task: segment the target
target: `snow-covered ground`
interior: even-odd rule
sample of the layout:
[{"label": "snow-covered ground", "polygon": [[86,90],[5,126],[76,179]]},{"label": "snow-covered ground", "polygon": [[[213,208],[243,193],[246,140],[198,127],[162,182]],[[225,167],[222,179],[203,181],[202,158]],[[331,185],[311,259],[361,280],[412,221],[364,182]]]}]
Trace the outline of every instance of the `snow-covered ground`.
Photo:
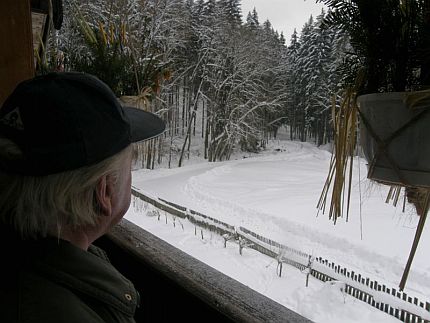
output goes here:
[{"label": "snow-covered ground", "polygon": [[[272,140],[264,153],[251,157],[216,163],[192,163],[180,168],[133,171],[133,185],[143,192],[187,207],[230,224],[245,227],[263,236],[315,256],[320,256],[393,288],[398,286],[410,250],[418,220],[412,206],[408,205],[404,214],[399,207],[384,203],[389,187],[376,184],[365,178],[367,170],[364,160],[357,158],[353,181],[353,190],[349,220],[339,219],[335,226],[326,213],[317,215],[316,206],[326,178],[331,154],[308,143]],[[214,234],[207,232],[202,240],[200,235],[194,236],[194,226],[185,221],[173,228],[172,221],[145,216],[149,209],[143,212],[131,207],[126,218],[213,267],[316,322],[396,322],[397,320],[341,292],[338,284],[325,284],[311,277],[309,288],[305,288],[305,275],[293,267],[285,266],[282,278],[276,275],[276,261],[248,248],[240,257],[237,245],[231,243],[224,249],[222,239]],[[405,291],[423,301],[430,300],[430,259],[427,255],[430,242],[430,229],[427,223],[414,260]]]}]

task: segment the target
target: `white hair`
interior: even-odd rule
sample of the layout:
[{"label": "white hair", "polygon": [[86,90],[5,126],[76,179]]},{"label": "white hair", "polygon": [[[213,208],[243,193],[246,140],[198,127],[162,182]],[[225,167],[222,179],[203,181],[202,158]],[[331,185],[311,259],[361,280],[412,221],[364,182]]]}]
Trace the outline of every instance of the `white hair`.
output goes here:
[{"label": "white hair", "polygon": [[[129,146],[120,152],[94,165],[82,167],[78,169],[45,176],[30,176],[7,173],[0,170],[0,223],[11,227],[24,239],[29,238],[44,237],[48,235],[60,236],[61,229],[65,226],[76,229],[83,226],[96,224],[97,217],[100,216],[98,201],[96,195],[96,189],[101,176],[110,175],[115,184],[118,178],[119,173],[132,150]],[[0,138],[0,158],[5,158],[10,160],[17,159],[21,152],[18,146],[6,138]]]}]

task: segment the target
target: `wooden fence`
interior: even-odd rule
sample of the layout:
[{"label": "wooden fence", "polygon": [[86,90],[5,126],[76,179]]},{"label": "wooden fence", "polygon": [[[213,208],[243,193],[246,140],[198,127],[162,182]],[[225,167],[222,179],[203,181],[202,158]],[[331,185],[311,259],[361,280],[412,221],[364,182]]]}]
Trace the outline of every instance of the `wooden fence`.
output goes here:
[{"label": "wooden fence", "polygon": [[192,223],[198,226],[222,235],[226,239],[233,239],[239,242],[240,253],[243,246],[254,249],[266,255],[277,259],[279,264],[285,263],[302,270],[308,268],[310,275],[323,282],[336,280],[345,283],[344,292],[406,323],[430,323],[430,303],[422,301],[394,288],[390,288],[359,273],[336,264],[320,257],[314,257],[304,252],[279,243],[251,231],[243,227],[236,227],[188,208],[159,198],[150,198],[133,187],[132,192],[135,198],[148,203],[172,215],[187,219]]}]

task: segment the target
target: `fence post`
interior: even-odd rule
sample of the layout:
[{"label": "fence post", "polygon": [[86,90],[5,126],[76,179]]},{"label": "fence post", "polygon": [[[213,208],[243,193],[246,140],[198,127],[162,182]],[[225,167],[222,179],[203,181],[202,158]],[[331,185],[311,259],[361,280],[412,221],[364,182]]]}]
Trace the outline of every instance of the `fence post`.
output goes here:
[{"label": "fence post", "polygon": [[400,312],[400,320],[404,322],[405,322],[405,312],[406,311],[402,310]]},{"label": "fence post", "polygon": [[395,308],[395,315],[394,316],[399,319],[400,319],[400,312],[398,308]]},{"label": "fence post", "polygon": [[278,270],[278,276],[281,277],[282,273],[282,267],[283,265],[282,260],[281,262],[278,258],[277,272]]},{"label": "fence post", "polygon": [[[382,291],[386,294],[390,294],[389,291],[390,289],[385,286],[387,285],[382,285]],[[385,303],[387,304],[384,304],[384,309],[383,309],[385,313],[389,313],[389,304]]]},{"label": "fence post", "polygon": [[406,313],[405,318],[405,322],[411,322],[411,314],[407,312]]},{"label": "fence post", "polygon": [[[377,282],[375,281],[371,281],[370,284],[370,286],[372,290],[376,290],[376,288]],[[372,296],[372,300],[371,305],[374,307],[376,307],[377,302],[376,302],[374,298]]]},{"label": "fence post", "polygon": [[311,270],[313,259],[312,261],[312,256],[310,255],[308,255],[308,263],[306,269],[307,270],[306,277],[306,287],[308,287],[309,277]]},{"label": "fence post", "polygon": [[[378,309],[380,309],[382,311],[384,307],[384,303],[382,301],[378,303]],[[382,292],[382,285],[378,283],[377,286],[377,290],[378,292]]]}]

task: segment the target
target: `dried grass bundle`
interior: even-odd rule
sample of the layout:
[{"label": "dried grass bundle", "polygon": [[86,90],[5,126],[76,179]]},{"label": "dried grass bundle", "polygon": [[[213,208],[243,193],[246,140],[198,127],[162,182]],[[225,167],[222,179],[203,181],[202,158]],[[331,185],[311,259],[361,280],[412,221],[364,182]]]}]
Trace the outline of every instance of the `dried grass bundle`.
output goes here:
[{"label": "dried grass bundle", "polygon": [[333,100],[332,113],[332,118],[334,133],[334,141],[333,150],[328,175],[317,205],[318,209],[325,213],[327,198],[331,190],[329,217],[336,224],[337,219],[343,216],[346,201],[346,219],[348,221],[350,202],[354,153],[356,148],[357,138],[358,112],[356,102],[356,93],[351,89],[347,89],[344,93],[339,107],[334,96]]}]

